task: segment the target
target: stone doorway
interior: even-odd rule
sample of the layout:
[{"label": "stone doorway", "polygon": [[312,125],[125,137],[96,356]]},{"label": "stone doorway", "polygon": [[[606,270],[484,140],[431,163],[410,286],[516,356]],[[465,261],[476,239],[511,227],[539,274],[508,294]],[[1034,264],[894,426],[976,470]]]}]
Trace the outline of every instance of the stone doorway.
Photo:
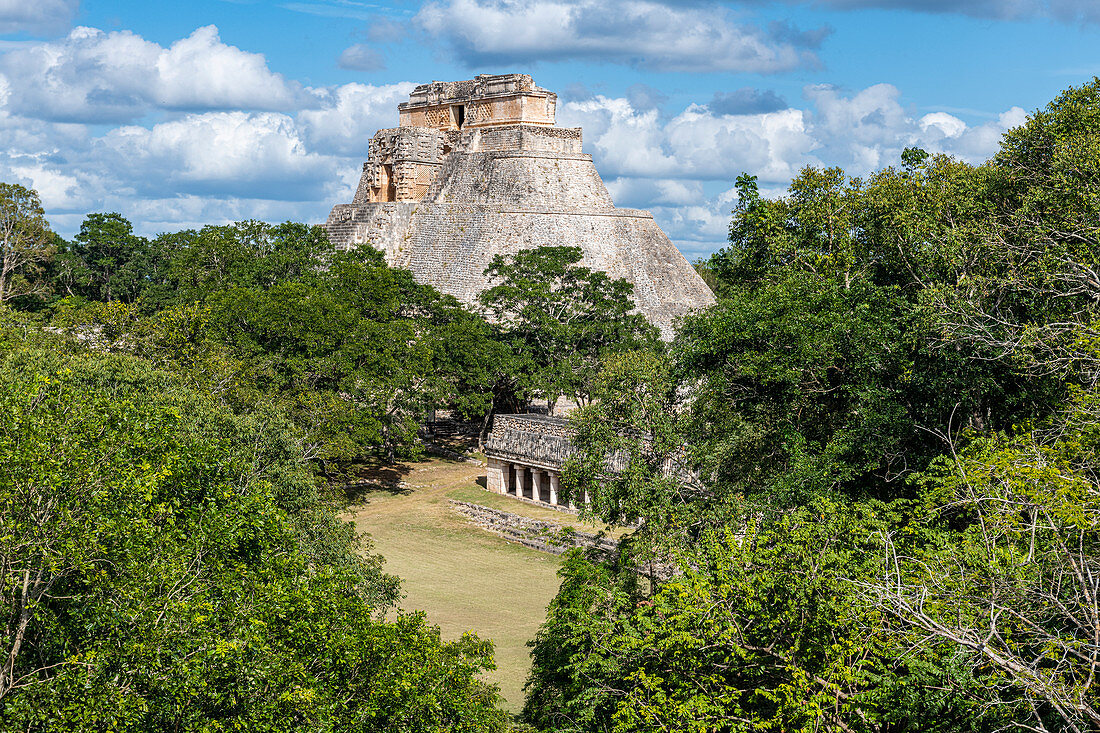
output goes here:
[{"label": "stone doorway", "polygon": [[396,201],[396,183],[393,172],[393,166],[389,164],[382,164],[381,196],[381,200],[385,202],[392,202]]}]

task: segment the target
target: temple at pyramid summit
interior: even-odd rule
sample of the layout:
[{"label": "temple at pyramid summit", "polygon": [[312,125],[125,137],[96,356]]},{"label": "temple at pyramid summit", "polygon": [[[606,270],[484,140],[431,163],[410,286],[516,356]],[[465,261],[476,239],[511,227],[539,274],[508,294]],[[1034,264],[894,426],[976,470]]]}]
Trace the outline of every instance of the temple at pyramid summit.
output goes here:
[{"label": "temple at pyramid summit", "polygon": [[354,201],[334,206],[325,225],[332,242],[343,249],[369,245],[383,251],[389,265],[410,269],[416,279],[471,305],[491,283],[483,273],[493,256],[541,246],[580,246],[584,265],[633,282],[636,308],[670,339],[676,318],[714,302],[710,290],[646,210],[616,208],[589,155],[582,152],[582,129],[555,127],[556,94],[535,85],[530,75],[479,75],[472,80],[424,84],[415,88],[408,101],[399,105],[399,127],[377,131],[371,141]]}]

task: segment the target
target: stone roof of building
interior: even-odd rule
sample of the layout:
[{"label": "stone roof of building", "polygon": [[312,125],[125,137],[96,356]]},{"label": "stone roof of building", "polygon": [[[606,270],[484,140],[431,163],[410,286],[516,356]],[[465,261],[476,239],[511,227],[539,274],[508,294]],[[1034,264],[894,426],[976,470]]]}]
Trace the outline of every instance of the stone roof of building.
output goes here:
[{"label": "stone roof of building", "polygon": [[470,100],[517,94],[522,94],[557,97],[554,93],[536,85],[531,76],[524,74],[510,74],[498,75],[482,74],[473,79],[451,82],[435,81],[415,87],[408,102],[399,103],[399,110],[420,105],[432,105],[446,103],[456,103]]},{"label": "stone roof of building", "polygon": [[[534,414],[498,414],[493,417],[493,427],[488,436],[484,448],[486,457],[526,466],[556,471],[561,471],[574,451],[572,441],[575,431],[566,419]],[[664,460],[664,470],[669,475],[675,475],[689,485],[695,483],[697,476],[683,461],[684,455]],[[623,471],[629,465],[630,457],[622,452],[615,452],[605,458],[605,469],[610,473]]]},{"label": "stone roof of building", "polygon": [[572,450],[571,438],[574,433],[566,419],[532,414],[504,415],[499,414],[494,416],[493,427],[488,436],[484,448],[487,457],[560,471]]}]

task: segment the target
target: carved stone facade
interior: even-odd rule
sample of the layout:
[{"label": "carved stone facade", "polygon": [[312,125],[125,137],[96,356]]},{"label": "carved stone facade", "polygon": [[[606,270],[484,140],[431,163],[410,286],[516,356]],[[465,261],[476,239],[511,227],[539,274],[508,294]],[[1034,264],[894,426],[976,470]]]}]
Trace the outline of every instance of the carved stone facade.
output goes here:
[{"label": "carved stone facade", "polygon": [[[493,417],[493,427],[486,439],[484,451],[487,460],[486,487],[489,491],[552,505],[558,508],[563,507],[559,494],[561,473],[573,451],[572,439],[575,431],[564,418],[531,414],[498,415]],[[677,478],[684,492],[698,492],[702,490],[697,474],[685,460],[686,456],[681,451],[678,455],[665,457],[661,464],[665,478]],[[605,456],[604,468],[608,476],[627,471],[631,460],[628,453],[620,450]],[[576,497],[588,505],[590,498],[586,491],[584,497]],[[648,449],[652,444],[646,439],[641,444]],[[570,502],[568,508],[576,508]]]},{"label": "carved stone facade", "polygon": [[422,200],[438,174],[445,154],[445,135],[437,131],[421,128],[399,128],[379,130],[370,142],[368,150],[368,160],[364,163],[362,176],[354,200],[356,204]]},{"label": "carved stone facade", "polygon": [[410,96],[410,101],[399,105],[399,126],[404,127],[420,127],[448,131],[500,125],[526,124],[552,126],[555,121],[557,95],[537,86],[530,76],[518,74],[504,75],[480,75],[472,80],[453,82],[434,82],[416,87]]},{"label": "carved stone facade", "polygon": [[[561,471],[572,449],[571,442],[572,431],[565,419],[536,415],[496,415],[484,448],[487,460],[486,487],[489,491],[546,504],[559,508],[575,508],[575,503],[563,504],[559,495]],[[588,495],[582,499],[588,503]]]},{"label": "carved stone facade", "polygon": [[530,76],[514,74],[498,76],[483,75],[463,82],[436,82],[416,87],[407,103],[399,105],[400,127],[378,131],[371,142],[358,189],[352,203],[334,206],[325,226],[336,246],[351,249],[367,243],[381,250],[391,266],[408,268],[418,280],[471,305],[490,283],[482,272],[493,257],[545,245],[581,246],[584,265],[634,283],[637,309],[670,338],[675,318],[714,302],[711,292],[646,211],[616,208],[589,155],[582,152],[581,129],[555,127],[556,95],[535,85]]}]

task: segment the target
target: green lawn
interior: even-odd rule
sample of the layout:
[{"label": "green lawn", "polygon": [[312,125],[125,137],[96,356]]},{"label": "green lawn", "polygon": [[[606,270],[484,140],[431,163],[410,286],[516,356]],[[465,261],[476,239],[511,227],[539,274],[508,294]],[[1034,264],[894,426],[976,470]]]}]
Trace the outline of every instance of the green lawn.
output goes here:
[{"label": "green lawn", "polygon": [[542,507],[531,503],[518,501],[512,497],[489,492],[477,484],[454,489],[446,493],[448,498],[477,504],[495,509],[506,511],[536,519],[555,523],[559,525],[590,533],[596,533],[602,530],[606,534],[617,538],[630,530],[623,528],[610,528],[602,524],[598,525],[580,521],[576,514]]},{"label": "green lawn", "polygon": [[386,558],[386,570],[403,578],[404,608],[426,611],[431,622],[438,625],[446,638],[455,638],[468,629],[495,643],[498,668],[489,679],[498,684],[511,710],[519,710],[523,701],[522,687],[529,669],[528,642],[544,619],[545,607],[557,592],[559,559],[506,541],[467,522],[448,502],[449,497],[500,508],[535,518],[556,521],[590,531],[599,529],[578,523],[574,516],[488,493],[476,483],[485,470],[470,464],[437,459],[396,467],[383,477],[392,481],[401,478],[409,486],[405,489],[377,489],[360,491],[349,511],[358,528],[371,534],[377,551]]}]

